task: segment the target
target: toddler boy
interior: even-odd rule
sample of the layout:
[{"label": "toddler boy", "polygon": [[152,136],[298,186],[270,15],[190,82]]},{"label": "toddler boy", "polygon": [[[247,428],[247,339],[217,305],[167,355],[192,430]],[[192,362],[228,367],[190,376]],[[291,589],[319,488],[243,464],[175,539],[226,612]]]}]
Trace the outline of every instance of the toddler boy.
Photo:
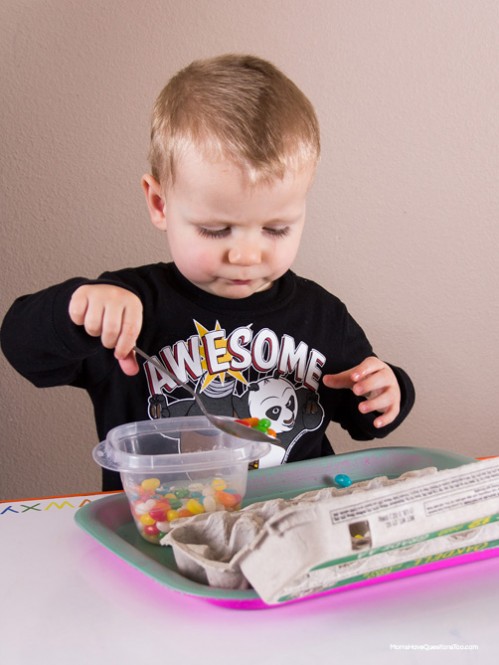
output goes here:
[{"label": "toddler boy", "polygon": [[[193,63],[173,77],[158,97],[153,110],[150,153],[151,172],[143,177],[142,184],[152,224],[165,233],[173,261],[103,273],[96,281],[78,277],[16,300],[4,319],[1,338],[3,351],[15,368],[37,386],[71,385],[85,389],[93,402],[98,434],[102,440],[113,426],[143,419],[200,414],[191,396],[148,362],[138,362],[133,350],[136,344],[158,359],[183,382],[190,381],[213,414],[269,419],[281,442],[261,464],[290,462],[334,453],[324,433],[331,420],[340,424],[354,439],[366,440],[387,435],[405,419],[414,402],[414,388],[405,371],[377,359],[367,338],[341,301],[313,282],[295,275],[290,269],[297,252],[305,222],[306,200],[320,154],[319,126],[310,100],[281,72],[267,61],[251,56],[227,55]],[[103,490],[121,488],[118,475],[103,469]]]}]

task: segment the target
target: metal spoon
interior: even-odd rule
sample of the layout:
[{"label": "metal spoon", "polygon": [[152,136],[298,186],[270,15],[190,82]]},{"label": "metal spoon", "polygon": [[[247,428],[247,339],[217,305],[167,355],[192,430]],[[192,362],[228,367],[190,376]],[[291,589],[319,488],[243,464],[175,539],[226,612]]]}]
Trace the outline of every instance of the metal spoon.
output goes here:
[{"label": "metal spoon", "polygon": [[202,400],[196,391],[192,389],[190,385],[181,381],[161,363],[147,354],[135,345],[133,351],[151,363],[157,370],[171,378],[177,385],[182,387],[190,393],[205,416],[215,427],[228,434],[236,437],[248,440],[278,444],[280,440],[263,432],[237,422],[229,418],[214,416],[208,412]]}]

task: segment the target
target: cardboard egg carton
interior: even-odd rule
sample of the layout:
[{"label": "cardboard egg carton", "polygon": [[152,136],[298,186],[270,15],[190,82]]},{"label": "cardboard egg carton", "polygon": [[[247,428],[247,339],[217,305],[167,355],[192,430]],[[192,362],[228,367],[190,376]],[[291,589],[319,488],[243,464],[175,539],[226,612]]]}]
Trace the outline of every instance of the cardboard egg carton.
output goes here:
[{"label": "cardboard egg carton", "polygon": [[225,588],[253,588],[267,604],[275,604],[326,590],[341,585],[441,559],[499,546],[499,458],[462,465],[456,468],[419,474],[409,473],[394,480],[358,484],[345,490],[326,489],[307,493],[291,500],[278,499],[251,505],[237,513],[218,513],[199,515],[174,528],[163,540],[161,544],[172,545],[178,567],[184,575],[199,582]]}]

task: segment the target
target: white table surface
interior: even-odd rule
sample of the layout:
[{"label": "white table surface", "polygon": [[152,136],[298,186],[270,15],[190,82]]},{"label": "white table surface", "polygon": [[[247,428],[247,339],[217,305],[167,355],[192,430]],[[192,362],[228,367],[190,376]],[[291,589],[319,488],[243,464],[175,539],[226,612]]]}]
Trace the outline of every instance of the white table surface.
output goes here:
[{"label": "white table surface", "polygon": [[499,557],[478,562],[266,610],[238,610],[221,607],[170,590],[127,564],[78,527],[73,518],[78,507],[103,495],[50,498],[0,502],[0,664],[5,665],[87,665],[198,664],[231,665],[371,663],[473,663],[490,664],[499,662]]}]

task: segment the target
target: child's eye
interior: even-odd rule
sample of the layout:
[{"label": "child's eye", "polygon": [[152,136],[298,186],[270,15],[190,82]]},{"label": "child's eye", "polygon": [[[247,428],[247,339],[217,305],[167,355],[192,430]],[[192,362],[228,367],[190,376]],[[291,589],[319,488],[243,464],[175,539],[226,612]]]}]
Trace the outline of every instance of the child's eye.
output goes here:
[{"label": "child's eye", "polygon": [[289,227],[269,227],[264,229],[265,232],[270,235],[277,238],[286,236],[289,232]]},{"label": "child's eye", "polygon": [[210,238],[214,239],[227,237],[230,233],[230,227],[226,227],[219,229],[212,229],[204,227],[198,227],[198,233],[203,237]]},{"label": "child's eye", "polygon": [[[229,226],[221,228],[212,228],[199,226],[196,231],[203,237],[214,239],[224,238],[229,236],[231,232],[231,227]],[[289,227],[272,227],[264,227],[263,232],[275,238],[285,237],[289,232]]]}]

